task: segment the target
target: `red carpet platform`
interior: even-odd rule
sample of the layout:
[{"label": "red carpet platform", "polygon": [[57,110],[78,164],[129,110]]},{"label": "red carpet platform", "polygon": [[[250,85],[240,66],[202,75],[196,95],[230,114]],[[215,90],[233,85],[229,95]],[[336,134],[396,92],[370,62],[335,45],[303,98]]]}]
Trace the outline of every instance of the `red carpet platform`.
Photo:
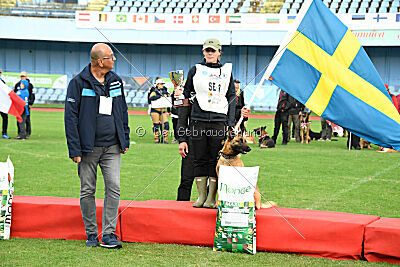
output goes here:
[{"label": "red carpet platform", "polygon": [[385,262],[400,264],[400,219],[386,218],[381,218],[381,219],[367,226],[365,232],[365,247],[364,249],[365,257],[368,261],[375,262],[387,261]]},{"label": "red carpet platform", "polygon": [[[75,198],[44,197],[36,196],[14,196],[12,207],[11,237],[30,238],[58,239],[85,240],[86,236],[79,203],[79,199]],[[102,228],[101,224],[103,205],[103,200],[96,200],[96,213],[98,224],[98,229],[100,234]],[[116,234],[120,236],[120,222],[118,220]]]},{"label": "red carpet platform", "polygon": [[[385,261],[399,263],[400,256],[398,246],[400,238],[400,219],[379,218],[378,216],[361,215],[336,212],[305,210],[288,208],[277,208],[307,239],[303,239],[274,209],[264,209],[256,212],[257,226],[257,251],[266,251],[297,253],[306,255],[339,259],[361,259],[364,252],[366,260],[375,261]],[[127,209],[119,216],[116,235],[120,235],[123,241],[154,243],[169,243],[195,245],[212,246],[216,219],[216,210],[206,209],[197,209],[192,207],[192,202],[182,202],[162,200],[148,200],[150,201],[134,202],[127,208],[129,201],[120,201],[120,211]],[[67,198],[44,197],[14,196],[12,222],[11,237],[32,238],[67,239],[85,239],[84,227],[79,206],[79,199]],[[96,201],[98,222],[101,223],[103,200]],[[99,224],[99,234],[102,229]]]}]

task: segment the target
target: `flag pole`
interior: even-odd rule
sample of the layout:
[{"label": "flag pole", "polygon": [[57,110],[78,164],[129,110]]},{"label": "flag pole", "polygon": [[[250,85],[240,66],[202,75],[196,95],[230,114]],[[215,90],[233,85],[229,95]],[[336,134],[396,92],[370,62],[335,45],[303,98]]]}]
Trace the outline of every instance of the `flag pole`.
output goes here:
[{"label": "flag pole", "polygon": [[351,136],[352,134],[349,130],[349,141],[348,150],[351,150]]}]

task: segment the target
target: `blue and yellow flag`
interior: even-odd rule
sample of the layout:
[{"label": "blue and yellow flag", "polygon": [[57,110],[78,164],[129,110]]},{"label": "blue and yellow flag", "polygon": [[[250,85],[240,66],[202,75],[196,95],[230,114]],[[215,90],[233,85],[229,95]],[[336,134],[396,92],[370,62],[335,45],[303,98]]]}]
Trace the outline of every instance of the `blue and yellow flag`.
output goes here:
[{"label": "blue and yellow flag", "polygon": [[317,114],[347,129],[353,133],[375,144],[400,150],[400,117],[379,75],[364,49],[349,29],[325,6],[321,0],[309,0],[304,3],[294,23],[293,29],[289,32],[280,48],[268,68],[265,75],[273,83],[304,104]]}]

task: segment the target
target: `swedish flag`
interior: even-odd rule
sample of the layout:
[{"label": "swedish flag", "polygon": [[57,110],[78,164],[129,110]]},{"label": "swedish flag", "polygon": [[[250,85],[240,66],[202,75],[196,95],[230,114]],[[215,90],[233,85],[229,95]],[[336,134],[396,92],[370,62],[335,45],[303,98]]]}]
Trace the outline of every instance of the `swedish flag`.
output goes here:
[{"label": "swedish flag", "polygon": [[295,21],[293,29],[289,32],[280,48],[268,68],[265,75],[276,85],[290,94],[309,108],[319,115],[345,128],[363,138],[375,144],[400,150],[400,117],[389,96],[384,84],[367,54],[350,30],[325,6],[321,0],[309,0],[304,3]]}]

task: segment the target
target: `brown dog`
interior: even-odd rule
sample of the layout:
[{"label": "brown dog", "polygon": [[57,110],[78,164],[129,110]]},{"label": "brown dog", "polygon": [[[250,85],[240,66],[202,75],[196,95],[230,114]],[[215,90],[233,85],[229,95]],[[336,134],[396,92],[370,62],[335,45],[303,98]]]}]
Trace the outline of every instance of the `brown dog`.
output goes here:
[{"label": "brown dog", "polygon": [[[227,166],[244,167],[243,161],[241,159],[241,154],[246,154],[252,150],[247,144],[245,139],[241,134],[234,136],[229,133],[227,139],[224,143],[222,150],[220,152],[220,156],[216,168],[217,175],[219,176],[219,166],[224,165],[222,166]],[[265,203],[261,203],[261,195],[258,186],[257,186],[254,194],[255,202],[256,209],[265,208],[269,208],[276,205],[276,203],[272,201],[269,201]]]},{"label": "brown dog", "polygon": [[270,136],[266,131],[266,126],[262,126],[253,130],[254,133],[259,136],[258,142],[260,148],[271,148],[275,147],[275,143],[274,142],[270,137]]},{"label": "brown dog", "polygon": [[361,149],[365,148],[372,149],[371,145],[369,144],[372,144],[368,141],[362,138],[360,138],[360,140],[359,144]]},{"label": "brown dog", "polygon": [[300,119],[301,123],[300,127],[301,143],[310,143],[311,141],[310,133],[310,129],[309,114],[311,114],[307,112],[300,114]]}]

